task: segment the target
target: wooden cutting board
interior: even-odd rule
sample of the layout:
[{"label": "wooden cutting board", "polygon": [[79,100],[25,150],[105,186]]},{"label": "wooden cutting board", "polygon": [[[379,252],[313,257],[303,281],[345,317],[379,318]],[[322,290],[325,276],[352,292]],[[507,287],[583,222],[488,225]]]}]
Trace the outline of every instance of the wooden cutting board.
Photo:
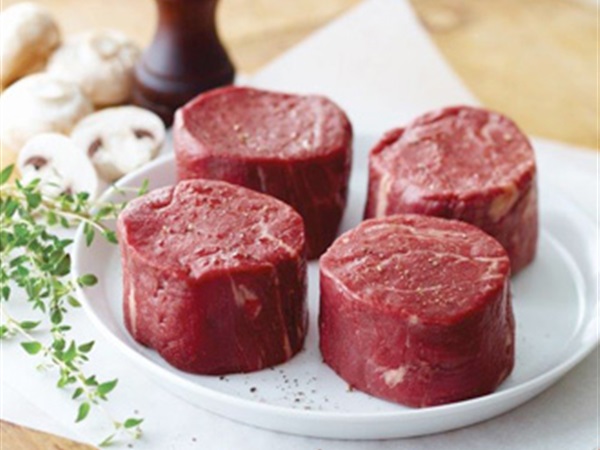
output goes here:
[{"label": "wooden cutting board", "polygon": [[595,0],[500,0],[488,1],[466,0],[411,0],[437,45],[460,77],[483,104],[507,114],[523,127],[527,133],[598,149],[597,64],[598,45]]},{"label": "wooden cutting board", "polygon": [[0,449],[10,450],[93,450],[94,447],[51,434],[24,427],[4,420],[0,420]]},{"label": "wooden cutting board", "polygon": [[[465,83],[486,106],[503,112],[513,118],[529,133],[598,149],[596,66],[597,38],[595,2],[583,0],[410,0],[440,50]],[[357,4],[360,0],[222,0],[219,15],[221,34],[239,70],[250,74],[344,11]],[[66,34],[95,27],[114,27],[124,30],[142,44],[148,43],[154,30],[155,13],[152,0],[38,0],[54,12]],[[0,421],[0,438],[4,449],[44,450],[50,448],[77,450],[91,447],[6,422]],[[2,0],[3,9],[20,0]],[[12,162],[2,155],[2,167]]]}]

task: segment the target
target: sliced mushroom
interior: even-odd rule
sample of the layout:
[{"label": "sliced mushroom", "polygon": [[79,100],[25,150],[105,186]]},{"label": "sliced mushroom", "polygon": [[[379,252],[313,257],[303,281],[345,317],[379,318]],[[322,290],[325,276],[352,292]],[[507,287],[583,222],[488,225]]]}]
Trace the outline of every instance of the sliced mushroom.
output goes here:
[{"label": "sliced mushroom", "polygon": [[73,129],[71,136],[76,145],[92,160],[100,176],[107,181],[112,181],[140,167],[154,158],[164,143],[165,135],[165,126],[159,117],[150,111],[134,106],[123,106],[104,109],[85,118]]},{"label": "sliced mushroom", "polygon": [[69,137],[55,133],[43,133],[29,140],[23,148],[18,157],[17,166],[21,173],[23,183],[28,183],[36,179],[41,179],[40,186],[44,194],[54,197],[64,193],[74,193],[85,192],[89,193],[91,198],[95,198],[98,192],[99,182],[98,177],[93,166],[89,160],[77,147]]},{"label": "sliced mushroom", "polygon": [[1,85],[4,87],[26,75],[42,69],[51,53],[60,43],[60,33],[57,23],[48,11],[37,4],[29,2],[22,2],[6,8],[0,15],[0,37]]},{"label": "sliced mushroom", "polygon": [[121,32],[113,30],[97,30],[73,36],[53,54],[48,64],[48,71],[62,78],[78,83],[86,94],[96,106],[108,106],[124,103],[130,98],[132,88],[134,67],[141,53],[140,49],[134,42]]},{"label": "sliced mushroom", "polygon": [[3,147],[17,153],[29,139],[38,134],[46,132],[55,132],[68,134],[76,122],[93,110],[92,105],[76,84],[59,79],[46,73],[40,73],[23,78],[6,89],[0,98],[0,140]]}]

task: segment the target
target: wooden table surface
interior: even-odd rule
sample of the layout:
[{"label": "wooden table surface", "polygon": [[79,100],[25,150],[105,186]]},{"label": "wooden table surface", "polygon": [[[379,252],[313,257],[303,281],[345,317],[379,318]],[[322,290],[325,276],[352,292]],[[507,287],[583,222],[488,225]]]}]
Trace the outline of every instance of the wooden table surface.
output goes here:
[{"label": "wooden table surface", "polygon": [[[596,51],[597,46],[595,2],[591,0],[411,0],[420,18],[430,32],[436,44],[464,82],[485,105],[509,115],[529,133],[593,148],[598,148],[597,121]],[[344,11],[357,4],[361,0],[221,0],[218,18],[222,37],[239,71],[250,73],[256,70]],[[70,33],[94,27],[114,27],[124,30],[142,44],[148,43],[153,33],[156,15],[153,0],[37,0],[55,12],[65,32]],[[3,8],[20,0],[2,0]]]},{"label": "wooden table surface", "polygon": [[[464,82],[486,107],[501,111],[513,118],[527,133],[598,149],[597,73],[597,32],[595,2],[588,0],[410,0],[418,15],[442,53]],[[222,38],[240,72],[252,73],[326,23],[356,4],[361,0],[221,0],[218,17]],[[95,27],[112,27],[121,29],[143,44],[147,44],[153,33],[156,15],[153,0],[37,0],[56,14],[66,34]],[[3,423],[2,440],[9,448],[46,449],[49,436],[25,432]],[[2,0],[3,9],[20,0]],[[58,448],[80,448],[77,443],[70,447],[63,440]]]}]

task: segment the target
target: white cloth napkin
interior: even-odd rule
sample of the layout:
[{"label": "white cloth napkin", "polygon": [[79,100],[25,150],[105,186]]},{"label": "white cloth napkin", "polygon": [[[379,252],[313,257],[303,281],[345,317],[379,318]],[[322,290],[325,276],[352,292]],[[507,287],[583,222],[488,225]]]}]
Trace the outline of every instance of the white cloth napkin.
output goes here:
[{"label": "white cloth napkin", "polygon": [[[400,440],[361,442],[322,440],[279,434],[246,426],[211,414],[190,405],[148,380],[140,369],[134,366],[90,325],[82,311],[69,315],[77,340],[97,340],[90,369],[101,378],[116,376],[120,379],[118,388],[106,406],[115,417],[129,416],[136,410],[145,418],[145,434],[142,440],[133,444],[135,448],[167,450],[201,449],[206,450],[316,450],[491,449],[593,449],[598,447],[598,350],[550,389],[520,408],[490,421],[464,429],[427,437]],[[300,92],[318,92],[330,96],[347,110],[357,130],[364,133],[378,133],[408,120],[426,110],[448,104],[477,102],[451,71],[428,38],[404,0],[368,0],[346,15],[315,34],[262,71],[251,82],[258,86]],[[76,406],[68,400],[68,395],[53,388],[53,376],[35,372],[36,361],[11,342],[1,342],[1,392],[0,415],[3,419],[96,444],[109,429],[100,414],[94,413],[83,425],[73,425]],[[551,174],[560,187],[595,218],[597,213],[597,153],[537,139],[535,143],[541,172]]]}]

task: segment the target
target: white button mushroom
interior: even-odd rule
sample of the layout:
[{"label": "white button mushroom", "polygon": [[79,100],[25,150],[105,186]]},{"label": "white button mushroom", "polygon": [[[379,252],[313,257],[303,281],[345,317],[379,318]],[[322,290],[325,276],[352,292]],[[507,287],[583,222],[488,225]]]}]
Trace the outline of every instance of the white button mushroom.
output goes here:
[{"label": "white button mushroom", "polygon": [[107,181],[112,181],[138,168],[155,157],[164,143],[165,129],[163,122],[157,115],[147,110],[133,106],[123,106],[104,109],[84,118],[73,130],[71,136],[76,145],[91,159],[101,177]]},{"label": "white button mushroom", "polygon": [[76,84],[59,79],[46,73],[27,76],[12,85],[0,96],[0,140],[2,144],[3,150],[7,149],[17,153],[31,137],[44,132],[55,132],[68,134],[76,122],[93,111],[93,107]]},{"label": "white button mushroom", "polygon": [[24,2],[9,7],[0,13],[0,38],[1,84],[3,88],[18,79],[33,72],[43,69],[51,53],[60,44],[60,32],[56,22],[47,10],[34,3]]},{"label": "white button mushroom", "polygon": [[22,183],[28,183],[36,179],[40,179],[40,188],[45,195],[55,197],[63,193],[74,193],[87,192],[91,198],[95,198],[98,192],[99,183],[98,177],[92,164],[68,137],[55,133],[45,133],[37,136],[28,141],[19,154],[17,162],[17,166],[21,174]]},{"label": "white button mushroom", "polygon": [[132,89],[134,67],[141,53],[139,47],[123,33],[113,30],[97,30],[73,36],[53,54],[49,61],[47,70],[51,73],[65,79],[78,83],[86,94],[96,106],[106,106],[124,103],[130,98]]}]

